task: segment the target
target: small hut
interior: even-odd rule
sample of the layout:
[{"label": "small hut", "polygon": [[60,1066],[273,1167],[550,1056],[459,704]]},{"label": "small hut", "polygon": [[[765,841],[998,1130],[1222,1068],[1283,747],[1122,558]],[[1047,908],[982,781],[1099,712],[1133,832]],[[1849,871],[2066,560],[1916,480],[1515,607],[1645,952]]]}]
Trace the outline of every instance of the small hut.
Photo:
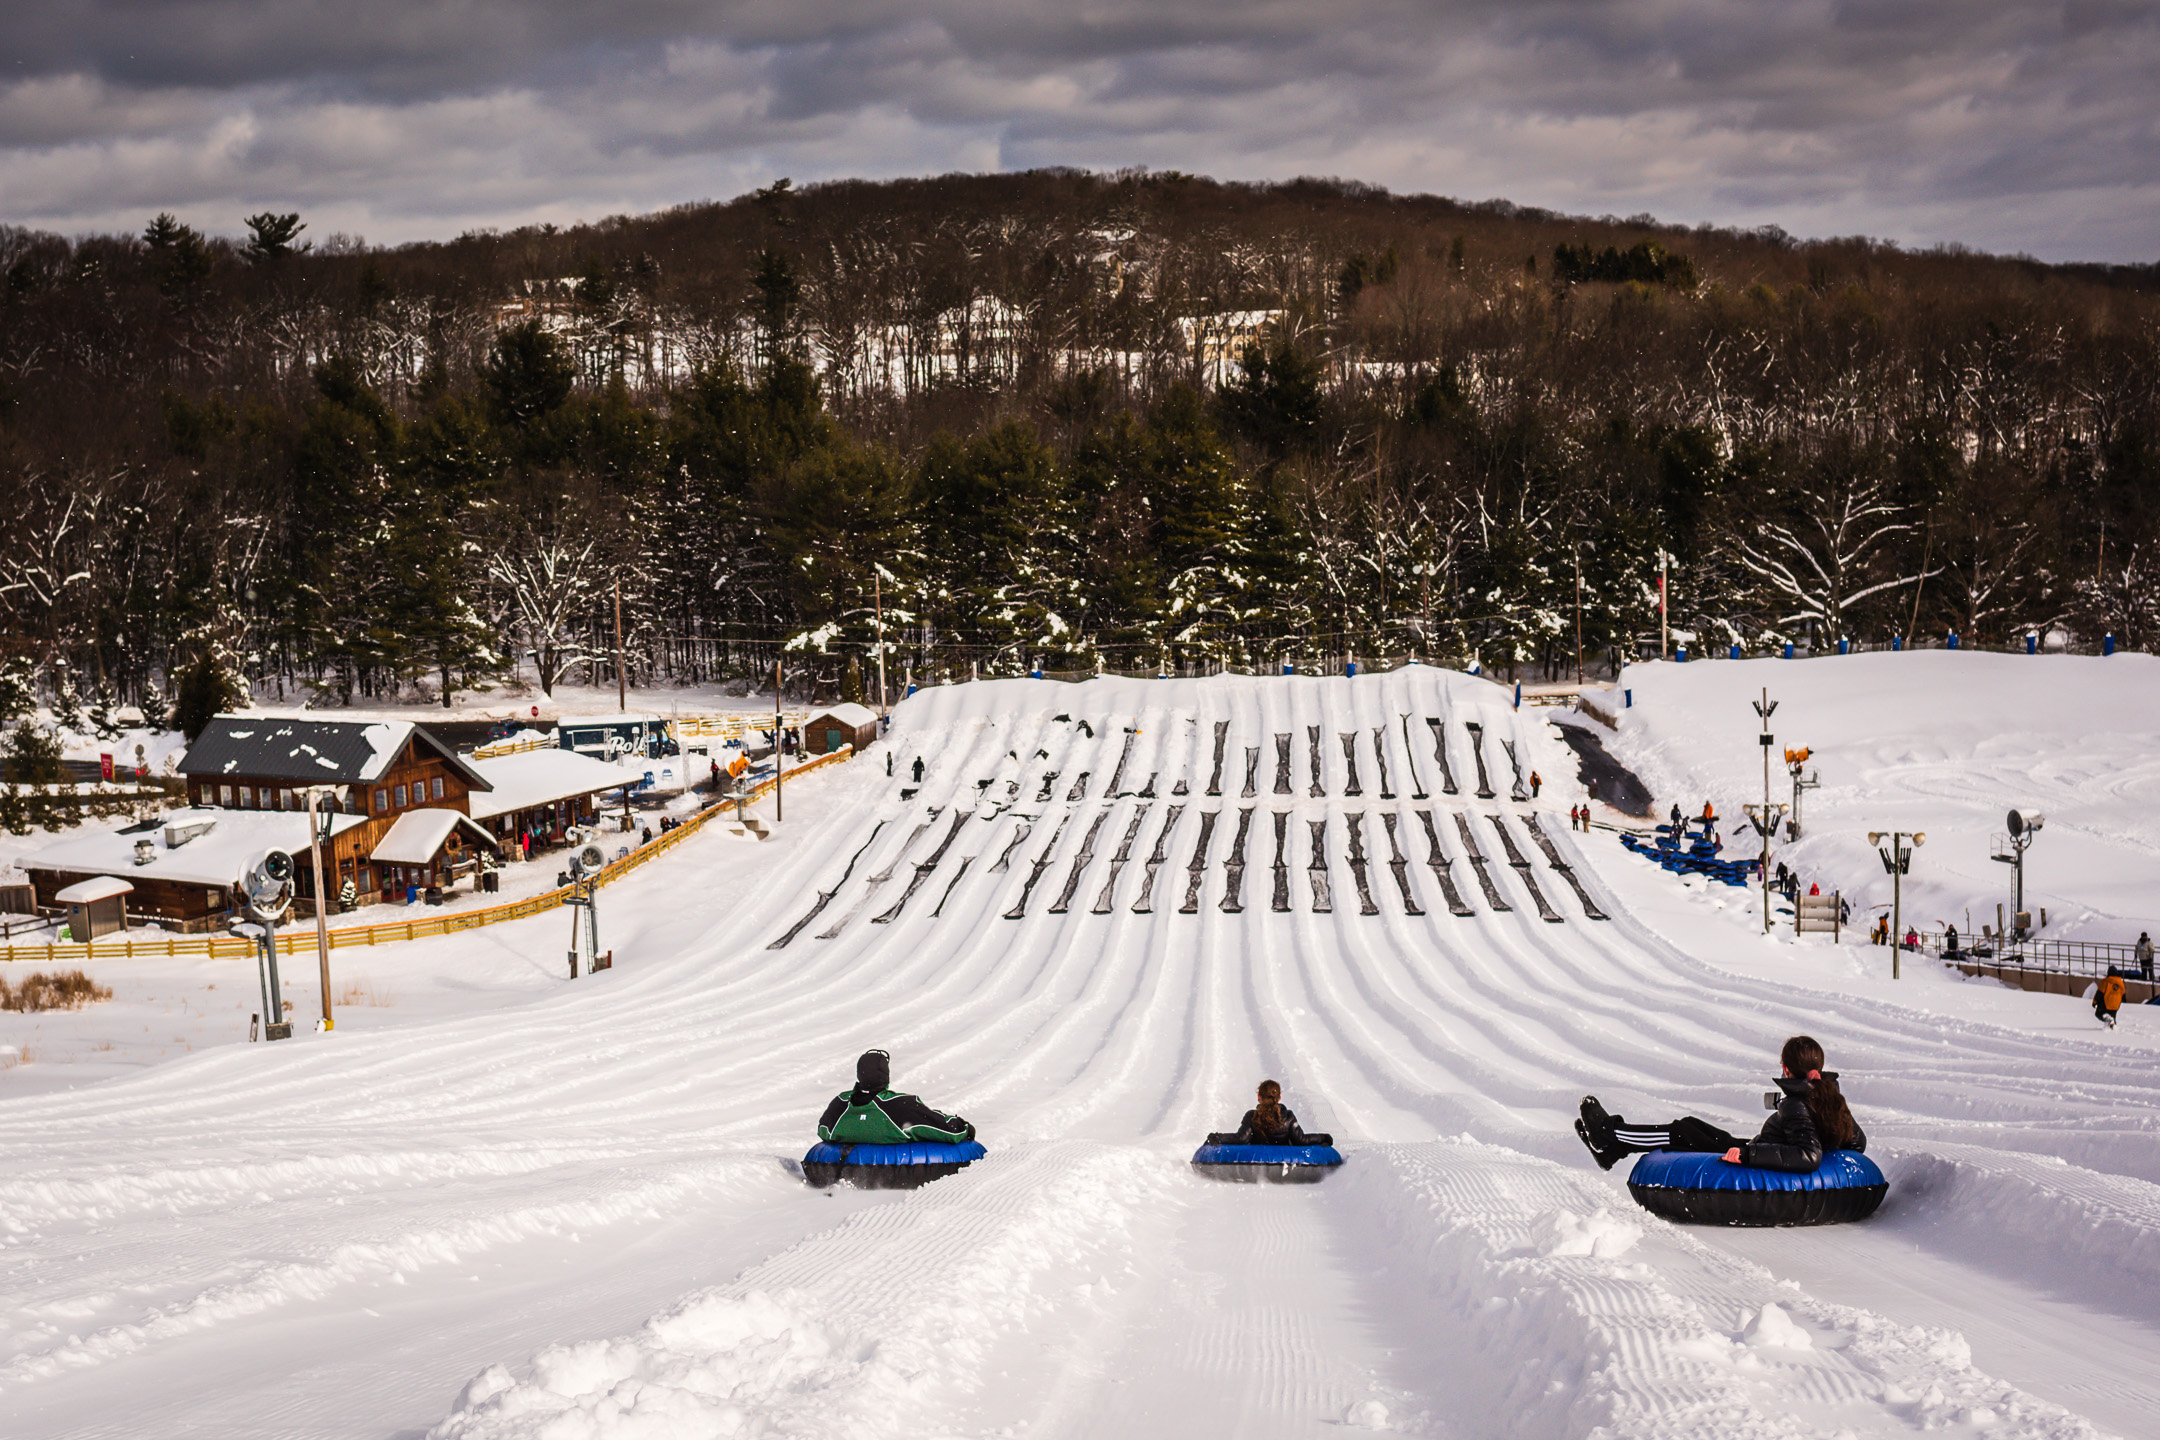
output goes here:
[{"label": "small hut", "polygon": [[100,935],[125,930],[127,926],[125,897],[135,889],[130,882],[113,876],[97,876],[73,884],[59,891],[54,899],[65,908],[70,939],[86,943]]},{"label": "small hut", "polygon": [[803,746],[808,753],[825,754],[849,745],[858,753],[877,740],[879,725],[877,714],[862,704],[843,703],[812,714],[803,726]]}]

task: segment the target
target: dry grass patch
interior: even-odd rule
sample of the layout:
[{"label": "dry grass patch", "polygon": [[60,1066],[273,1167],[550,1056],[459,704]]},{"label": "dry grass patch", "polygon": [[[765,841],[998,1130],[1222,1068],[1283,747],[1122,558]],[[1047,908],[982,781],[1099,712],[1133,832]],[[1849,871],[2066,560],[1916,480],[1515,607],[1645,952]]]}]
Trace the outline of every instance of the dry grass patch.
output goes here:
[{"label": "dry grass patch", "polygon": [[91,1003],[112,999],[111,987],[97,984],[79,969],[51,974],[33,972],[23,978],[19,985],[11,987],[4,976],[0,976],[0,1010],[30,1013],[59,1010],[77,1010]]},{"label": "dry grass patch", "polygon": [[378,988],[373,981],[355,981],[347,983],[337,996],[336,1003],[342,1007],[360,1006],[385,1007],[394,1003],[389,990]]}]

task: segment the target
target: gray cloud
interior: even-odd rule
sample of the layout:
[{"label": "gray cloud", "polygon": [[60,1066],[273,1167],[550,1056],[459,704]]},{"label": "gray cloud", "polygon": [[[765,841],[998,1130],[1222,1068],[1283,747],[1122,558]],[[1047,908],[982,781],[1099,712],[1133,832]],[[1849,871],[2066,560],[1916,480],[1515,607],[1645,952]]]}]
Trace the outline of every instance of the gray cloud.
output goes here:
[{"label": "gray cloud", "polygon": [[1967,0],[1343,0],[1332,5],[1119,0],[1089,5],[951,0],[902,7],[868,0],[616,0],[608,4],[372,3],[362,9],[310,0],[59,0],[15,21],[0,82],[0,219],[67,230],[134,227],[159,208],[228,234],[255,207],[300,208],[320,233],[346,228],[385,242],[537,220],[568,221],[736,192],[784,173],[800,180],[1058,164],[1159,166],[1248,178],[1331,172],[1417,190],[1603,212],[1982,245],[2058,258],[2154,259],[2160,227],[2160,8],[2114,0],[2045,7]]}]

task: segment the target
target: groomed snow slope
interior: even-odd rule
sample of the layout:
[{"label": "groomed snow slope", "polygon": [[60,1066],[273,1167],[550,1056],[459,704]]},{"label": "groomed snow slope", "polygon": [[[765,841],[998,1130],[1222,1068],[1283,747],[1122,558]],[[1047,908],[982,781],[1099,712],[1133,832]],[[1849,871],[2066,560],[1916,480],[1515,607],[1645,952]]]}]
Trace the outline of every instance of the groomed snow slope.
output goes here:
[{"label": "groomed snow slope", "polygon": [[[2025,997],[1936,980],[1891,993],[1837,982],[1838,954],[1789,981],[1710,961],[1747,932],[1602,836],[1574,837],[1548,797],[1541,828],[1608,920],[1595,920],[1528,830],[1501,741],[1549,777],[1572,771],[1552,734],[1486,682],[1416,669],[1357,680],[999,682],[923,692],[898,712],[891,780],[878,752],[794,790],[780,838],[753,848],[706,837],[602,895],[618,969],[485,1019],[219,1050],[119,1083],[0,1106],[0,1252],[8,1272],[0,1377],[9,1434],[488,1437],[1331,1435],[1346,1427],[1450,1437],[2134,1434],[2160,1407],[2153,1355],[2160,1261],[2152,1028],[2139,1013],[2105,1039],[2023,1023]],[[1831,1232],[1699,1232],[1654,1222],[1584,1156],[1568,1125],[1586,1090],[1633,1117],[1691,1110],[1742,1126],[1784,1036],[1803,1029],[1827,1041],[1896,1187],[1874,1222]],[[811,1193],[785,1169],[867,1046],[891,1049],[898,1083],[979,1123],[991,1157],[915,1194]],[[1203,1132],[1233,1123],[1263,1074],[1348,1156],[1328,1184],[1283,1190],[1209,1184],[1184,1164]],[[1426,810],[1465,910],[1453,915],[1427,854]],[[558,951],[559,915],[491,935]],[[1466,721],[1481,721],[1496,798],[1481,800]],[[1222,909],[1243,809],[1242,910]],[[1444,794],[1427,719],[1441,720],[1457,794]],[[1395,817],[1413,916],[1392,867],[1385,817]],[[930,778],[912,801],[898,793],[918,752]],[[1349,853],[1352,815],[1365,856],[1366,907]],[[1208,795],[1218,724],[1225,742],[1220,795]]]}]

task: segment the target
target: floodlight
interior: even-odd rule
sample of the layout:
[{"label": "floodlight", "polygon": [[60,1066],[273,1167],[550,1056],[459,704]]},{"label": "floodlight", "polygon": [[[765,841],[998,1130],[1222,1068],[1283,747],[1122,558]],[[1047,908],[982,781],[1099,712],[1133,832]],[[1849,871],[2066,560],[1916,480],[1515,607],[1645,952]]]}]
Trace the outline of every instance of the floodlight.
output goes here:
[{"label": "floodlight", "polygon": [[1926,836],[1924,832],[1914,832],[1910,837],[1914,846],[1924,845],[1926,840]]},{"label": "floodlight", "polygon": [[1870,832],[1868,838],[1871,845],[1879,846],[1882,842],[1884,837],[1884,832]]}]

